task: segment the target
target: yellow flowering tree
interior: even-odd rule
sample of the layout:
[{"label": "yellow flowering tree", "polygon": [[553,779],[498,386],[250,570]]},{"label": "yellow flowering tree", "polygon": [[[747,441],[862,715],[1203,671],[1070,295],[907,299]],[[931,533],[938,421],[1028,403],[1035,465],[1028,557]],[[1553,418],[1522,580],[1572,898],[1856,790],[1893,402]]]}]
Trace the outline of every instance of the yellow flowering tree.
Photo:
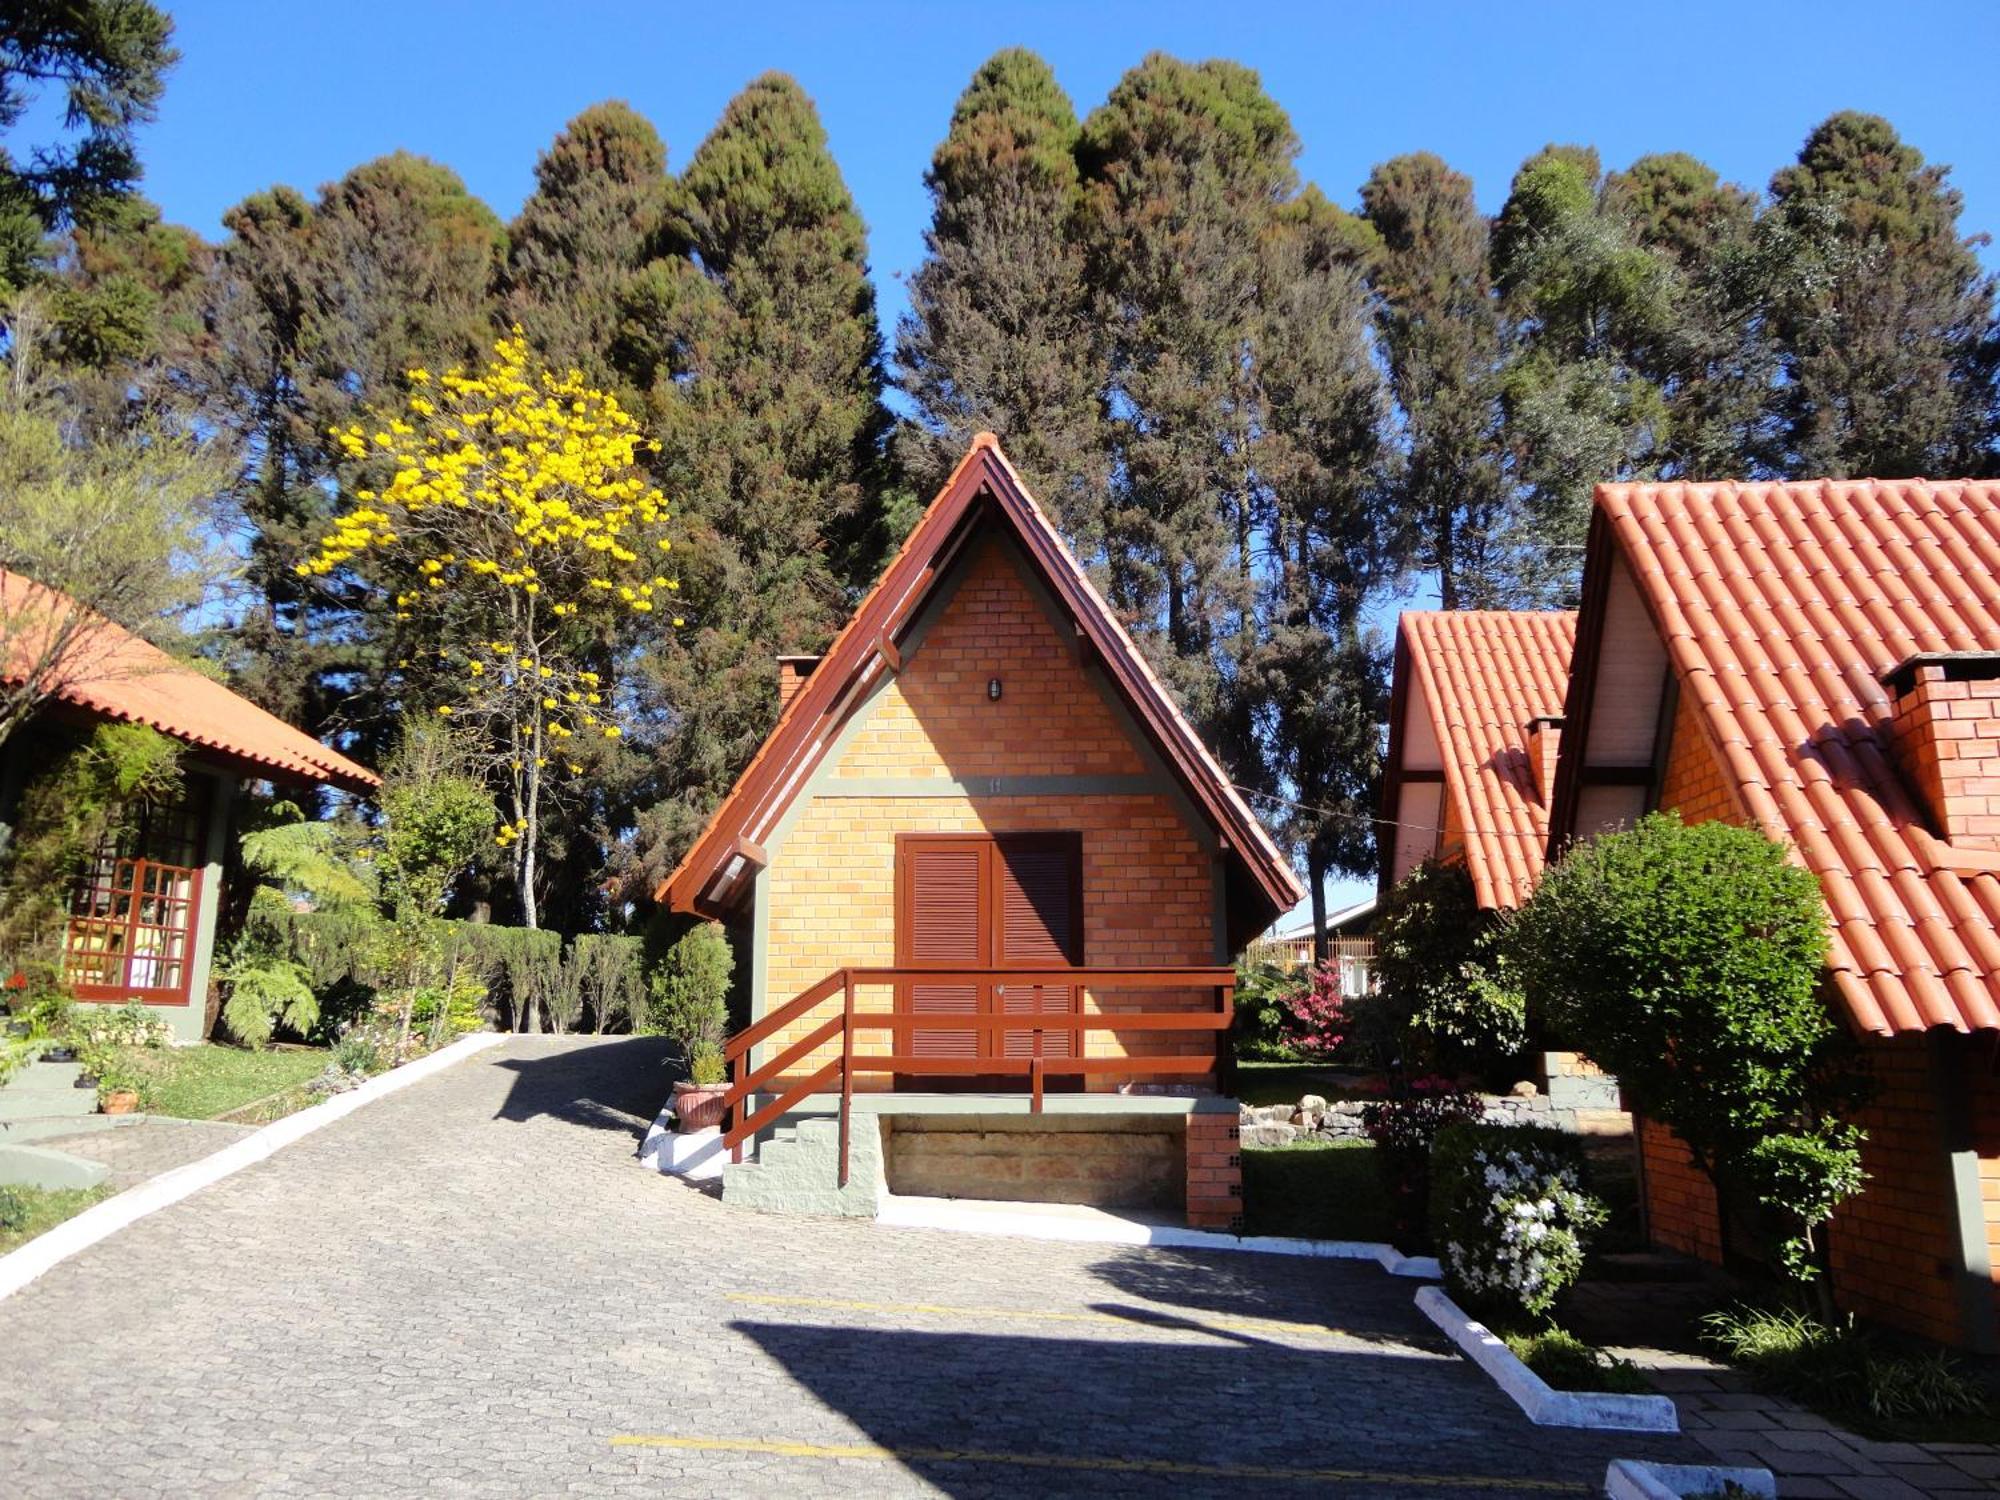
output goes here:
[{"label": "yellow flowering tree", "polygon": [[499,843],[508,850],[527,927],[538,926],[537,876],[544,821],[564,780],[583,775],[581,743],[620,737],[609,673],[636,622],[671,613],[676,582],[665,570],[667,508],[638,465],[647,441],[613,396],[587,386],[579,373],[535,369],[518,327],[478,372],[411,370],[405,409],[370,432],[358,424],[334,433],[352,466],[350,497],[315,553],[295,566],[299,576],[358,578],[426,648],[426,668],[444,673],[446,699],[434,711],[474,732],[503,805]]}]

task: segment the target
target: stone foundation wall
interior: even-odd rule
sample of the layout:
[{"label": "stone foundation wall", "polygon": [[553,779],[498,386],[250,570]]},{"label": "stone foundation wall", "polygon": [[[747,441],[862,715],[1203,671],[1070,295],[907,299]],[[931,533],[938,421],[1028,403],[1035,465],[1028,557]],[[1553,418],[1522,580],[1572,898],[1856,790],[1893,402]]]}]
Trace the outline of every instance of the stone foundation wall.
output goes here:
[{"label": "stone foundation wall", "polygon": [[1182,1117],[1055,1115],[902,1115],[883,1118],[886,1187],[894,1194],[1182,1211],[1187,1205],[1189,1170],[1187,1120]]},{"label": "stone foundation wall", "polygon": [[[1364,1100],[1329,1100],[1308,1094],[1295,1105],[1242,1106],[1239,1113],[1240,1143],[1253,1147],[1284,1146],[1303,1139],[1339,1140],[1367,1138],[1363,1122]],[[1569,1107],[1539,1092],[1531,1095],[1482,1095],[1485,1122],[1505,1125],[1536,1124],[1588,1136],[1626,1136],[1632,1134],[1632,1116],[1615,1108]]]}]

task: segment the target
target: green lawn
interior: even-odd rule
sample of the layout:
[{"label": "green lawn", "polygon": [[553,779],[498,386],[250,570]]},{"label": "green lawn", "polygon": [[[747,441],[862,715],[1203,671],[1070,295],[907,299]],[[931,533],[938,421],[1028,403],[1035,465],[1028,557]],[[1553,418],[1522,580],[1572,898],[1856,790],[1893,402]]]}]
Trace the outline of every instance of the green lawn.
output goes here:
[{"label": "green lawn", "polygon": [[1355,1072],[1318,1063],[1241,1061],[1236,1064],[1234,1095],[1241,1103],[1254,1106],[1296,1102],[1305,1094],[1316,1094],[1331,1100],[1379,1097],[1357,1086]]},{"label": "green lawn", "polygon": [[1245,1147],[1242,1152],[1246,1233],[1390,1243],[1395,1238],[1388,1204],[1377,1176],[1372,1142],[1353,1141],[1303,1143],[1271,1148]]},{"label": "green lawn", "polygon": [[109,1195],[110,1189],[103,1187],[75,1189],[44,1189],[21,1187],[10,1190],[27,1205],[25,1220],[12,1228],[0,1224],[0,1255],[10,1251],[79,1213]]},{"label": "green lawn", "polygon": [[142,1109],[149,1113],[191,1119],[212,1119],[272,1095],[295,1089],[325,1068],[330,1054],[323,1048],[273,1048],[260,1052],[214,1043],[182,1048],[127,1049],[123,1057],[139,1087]]}]

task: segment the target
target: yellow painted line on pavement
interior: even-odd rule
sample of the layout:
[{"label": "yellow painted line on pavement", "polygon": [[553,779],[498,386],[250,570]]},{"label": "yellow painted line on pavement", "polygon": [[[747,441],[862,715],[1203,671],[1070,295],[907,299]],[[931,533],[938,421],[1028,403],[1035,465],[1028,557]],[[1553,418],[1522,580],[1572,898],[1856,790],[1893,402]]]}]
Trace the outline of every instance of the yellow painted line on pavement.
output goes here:
[{"label": "yellow painted line on pavement", "polygon": [[1135,1306],[1129,1314],[1095,1310],[1071,1311],[916,1303],[888,1303],[828,1298],[742,1293],[729,1293],[724,1300],[737,1304],[893,1316],[913,1316],[1081,1324],[1108,1324],[1126,1328],[1150,1326],[1179,1331],[1213,1331],[1300,1337],[1393,1339],[1410,1345],[1426,1341],[1421,1333],[1345,1329],[1331,1325],[1179,1311]]},{"label": "yellow painted line on pavement", "polygon": [[1444,1474],[1191,1462],[949,1448],[889,1447],[871,1444],[827,1444],[738,1438],[621,1435],[610,1438],[613,1447],[653,1448],[708,1453],[731,1453],[814,1460],[910,1463],[969,1463],[1029,1468],[1193,1478],[1354,1484],[1403,1488],[1475,1490],[1486,1493],[1587,1494],[1590,1486],[1576,1483],[1503,1476]]}]

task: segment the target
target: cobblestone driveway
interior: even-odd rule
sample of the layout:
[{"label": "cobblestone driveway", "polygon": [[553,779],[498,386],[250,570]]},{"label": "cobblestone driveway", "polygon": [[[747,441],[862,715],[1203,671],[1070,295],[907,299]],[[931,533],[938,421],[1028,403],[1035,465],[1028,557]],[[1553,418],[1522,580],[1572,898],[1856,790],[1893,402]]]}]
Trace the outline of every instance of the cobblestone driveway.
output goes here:
[{"label": "cobblestone driveway", "polygon": [[1685,1456],[1681,1441],[1538,1431],[1440,1343],[1410,1306],[1412,1287],[1369,1266],[993,1240],[748,1214],[634,1165],[635,1140],[665,1089],[655,1043],[516,1040],[370,1107],[65,1263],[0,1307],[0,1495],[33,1496],[341,1495],[1298,1494],[1582,1494],[1612,1455]]}]

